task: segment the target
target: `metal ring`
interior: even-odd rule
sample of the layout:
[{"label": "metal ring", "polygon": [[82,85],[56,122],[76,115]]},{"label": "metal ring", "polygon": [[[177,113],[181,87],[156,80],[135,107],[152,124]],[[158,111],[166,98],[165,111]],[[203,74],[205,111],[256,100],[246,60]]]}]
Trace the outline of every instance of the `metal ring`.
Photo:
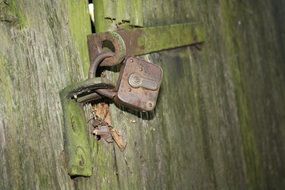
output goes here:
[{"label": "metal ring", "polygon": [[121,63],[124,59],[126,55],[126,47],[125,43],[123,39],[119,33],[112,31],[114,32],[109,32],[103,33],[95,37],[97,52],[97,53],[101,53],[104,40],[105,41],[109,41],[114,47],[114,51],[115,55],[111,57],[107,58],[103,60],[101,65],[104,66],[113,66]]},{"label": "metal ring", "polygon": [[95,59],[94,62],[90,65],[89,72],[89,77],[87,78],[91,79],[89,78],[94,78],[98,67],[103,60],[107,58],[111,57],[115,55],[115,53],[111,52],[104,52],[100,53]]}]

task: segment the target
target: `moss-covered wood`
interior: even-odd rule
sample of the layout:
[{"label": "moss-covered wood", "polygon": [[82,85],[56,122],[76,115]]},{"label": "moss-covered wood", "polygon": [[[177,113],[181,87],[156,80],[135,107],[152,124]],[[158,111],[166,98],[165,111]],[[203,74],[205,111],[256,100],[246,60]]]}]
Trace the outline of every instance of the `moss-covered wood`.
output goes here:
[{"label": "moss-covered wood", "polygon": [[[138,14],[144,17],[134,22],[149,26],[189,22],[201,22],[205,25],[207,40],[201,51],[190,47],[156,53],[144,57],[164,68],[164,79],[157,108],[154,113],[128,113],[111,104],[111,113],[114,127],[121,130],[128,144],[125,152],[120,152],[115,145],[90,140],[93,147],[91,157],[94,162],[93,175],[89,178],[79,178],[71,179],[67,174],[63,149],[63,115],[58,92],[68,85],[85,78],[88,67],[88,61],[86,37],[90,30],[90,24],[87,12],[87,2],[79,0],[60,1],[28,0],[22,1],[0,1],[0,165],[0,189],[168,189],[285,189],[285,167],[283,163],[285,156],[285,86],[285,48],[285,28],[283,24],[285,8],[285,4],[282,0],[246,1],[238,1],[222,0],[218,2],[202,0],[137,0],[133,6],[130,0],[121,1],[128,5],[141,8]],[[129,13],[120,17],[133,18]],[[115,7],[119,13],[126,9]],[[98,0],[95,4],[103,1]]]},{"label": "moss-covered wood", "polygon": [[15,1],[6,0],[0,2],[0,121],[0,189],[74,189],[74,183],[67,174],[63,149],[63,116],[59,93],[67,85],[83,79],[85,71],[89,64],[88,59],[86,37],[91,31],[87,6],[87,2],[74,0],[66,1],[45,1],[41,0]]}]

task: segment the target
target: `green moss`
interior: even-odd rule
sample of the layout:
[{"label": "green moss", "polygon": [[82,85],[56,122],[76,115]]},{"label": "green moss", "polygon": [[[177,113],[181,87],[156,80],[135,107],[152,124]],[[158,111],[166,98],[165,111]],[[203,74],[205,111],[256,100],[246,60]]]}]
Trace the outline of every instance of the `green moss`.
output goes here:
[{"label": "green moss", "polygon": [[92,173],[92,166],[93,162],[91,162],[91,147],[89,141],[88,131],[88,127],[84,112],[82,105],[73,100],[68,97],[70,92],[73,92],[79,88],[84,88],[88,86],[96,84],[99,84],[103,81],[99,78],[95,78],[91,79],[88,79],[67,87],[61,91],[60,95],[63,109],[64,117],[64,126],[65,144],[65,148],[67,152],[68,158],[68,171],[71,176],[79,175],[84,176],[90,176]]},{"label": "green moss", "polygon": [[72,100],[66,98],[62,95],[62,100],[64,115],[65,150],[67,151],[68,171],[69,175],[74,176],[92,176],[92,165],[91,161],[90,148],[88,140],[87,125],[83,109],[79,104]]},{"label": "green moss", "polygon": [[[150,53],[156,51],[179,47],[199,42],[203,42],[205,39],[205,31],[201,25],[193,24],[188,23],[190,24],[176,24],[164,26],[150,27],[142,30],[142,34],[139,38],[138,43],[141,48],[142,46],[142,50],[140,50],[135,54],[143,54]],[[159,33],[159,38],[158,36]]]},{"label": "green moss", "polygon": [[[94,2],[95,14],[94,12],[95,19],[95,23],[96,33],[103,32],[105,32],[113,29],[116,27],[115,24],[111,18],[106,19],[105,17],[105,13],[110,6],[114,7],[115,4],[116,6],[116,2],[112,2],[104,0],[97,0],[95,1]],[[111,7],[111,11],[115,11],[112,9]]]},{"label": "green moss", "polygon": [[138,26],[143,27],[143,23],[144,21],[143,17],[144,17],[142,9],[143,5],[143,0],[133,0],[131,4],[131,8],[130,12],[131,12],[130,24],[134,26]]},{"label": "green moss", "polygon": [[27,22],[26,16],[25,15],[22,10],[21,5],[15,0],[11,0],[13,1],[8,1],[5,3],[2,2],[2,5],[0,5],[0,21],[3,21],[20,28],[24,28]]},{"label": "green moss", "polygon": [[79,52],[81,60],[81,62],[83,65],[84,74],[86,77],[88,72],[89,66],[89,59],[87,41],[87,37],[91,32],[91,22],[89,17],[88,10],[87,1],[70,0],[69,2],[68,0],[68,9],[69,25],[72,36],[72,37]]},{"label": "green moss", "polygon": [[[226,53],[227,57],[227,61],[230,65],[232,73],[235,89],[235,94],[237,103],[238,111],[238,117],[239,119],[243,146],[243,150],[245,158],[246,166],[246,175],[248,180],[247,182],[251,190],[252,189],[260,189],[262,186],[262,182],[261,184],[263,173],[261,164],[260,155],[258,151],[256,139],[255,138],[251,120],[252,116],[252,111],[249,103],[246,86],[246,82],[242,72],[244,67],[241,62],[238,61],[238,59],[247,60],[245,51],[239,51],[239,50],[247,47],[247,43],[239,34],[237,30],[234,26],[236,25],[235,18],[240,18],[238,14],[231,10],[240,10],[236,7],[235,9],[231,8],[232,4],[226,0],[221,2],[222,6],[224,26],[224,34]],[[237,52],[239,53],[237,58]]]}]

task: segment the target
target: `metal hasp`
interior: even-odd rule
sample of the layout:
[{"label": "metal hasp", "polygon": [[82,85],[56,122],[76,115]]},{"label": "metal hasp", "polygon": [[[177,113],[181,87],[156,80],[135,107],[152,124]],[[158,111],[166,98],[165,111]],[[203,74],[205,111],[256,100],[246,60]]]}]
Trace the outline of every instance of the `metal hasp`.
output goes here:
[{"label": "metal hasp", "polygon": [[163,50],[192,45],[197,44],[204,42],[205,36],[205,31],[201,25],[197,24],[185,23],[187,24],[178,24],[162,26],[143,28],[121,29],[116,31],[100,33],[96,34],[92,34],[88,36],[88,41],[90,61],[92,63],[105,46],[106,47],[114,51],[116,55],[115,57],[105,59],[100,65],[103,66],[110,66],[121,63],[124,57],[142,55]]},{"label": "metal hasp", "polygon": [[[92,176],[92,166],[90,148],[88,137],[88,128],[86,124],[83,105],[88,102],[106,98],[114,101],[117,105],[141,111],[151,111],[155,108],[163,75],[161,66],[133,57],[137,55],[141,55],[168,49],[200,43],[204,41],[204,31],[199,25],[191,24],[176,24],[174,25],[144,28],[121,29],[114,32],[110,32],[88,35],[89,54],[91,63],[89,71],[89,79],[77,83],[69,86],[62,90],[60,94],[63,108],[65,133],[65,149],[67,153],[68,172],[70,176]],[[120,76],[117,85],[112,84],[104,79],[99,77],[95,77],[98,66],[112,66],[124,62],[120,72]],[[94,134],[104,139],[108,142],[115,141],[122,151],[125,146],[119,133],[106,124],[103,125],[95,125]]]},{"label": "metal hasp", "polygon": [[83,108],[83,104],[79,103],[77,100],[87,95],[97,89],[113,88],[113,85],[107,83],[103,81],[99,78],[92,78],[69,86],[63,89],[60,93],[61,101],[63,109],[64,119],[64,136],[65,142],[64,144],[67,155],[67,166],[68,174],[73,177],[76,176],[92,176],[92,163],[91,158],[90,147],[88,139],[88,129]]}]

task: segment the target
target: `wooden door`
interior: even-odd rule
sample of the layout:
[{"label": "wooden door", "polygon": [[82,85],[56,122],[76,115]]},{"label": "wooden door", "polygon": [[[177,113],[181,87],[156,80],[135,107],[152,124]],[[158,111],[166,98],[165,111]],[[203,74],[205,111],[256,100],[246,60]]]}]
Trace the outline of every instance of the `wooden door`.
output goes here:
[{"label": "wooden door", "polygon": [[153,113],[144,114],[139,112],[130,113],[119,108],[112,104],[110,110],[114,128],[121,130],[128,144],[125,152],[120,152],[115,144],[108,144],[90,139],[94,166],[93,175],[87,178],[79,177],[71,179],[67,174],[64,154],[63,115],[58,92],[68,85],[86,79],[89,63],[86,36],[92,32],[88,12],[87,1],[80,0],[58,1],[45,0],[13,1],[0,1],[0,157],[0,189],[281,189],[285,187],[284,171],[285,145],[285,94],[284,35],[285,29],[283,24],[285,5],[281,0],[266,0],[259,2],[251,0],[234,2],[229,0],[214,1],[198,0],[132,0],[111,1],[95,0],[95,17],[97,31],[114,30],[123,20],[125,25],[131,24],[142,27],[191,22],[203,23],[206,33],[206,41],[201,50],[191,47],[187,47],[150,54],[143,58],[163,67],[164,77],[157,107]]}]

